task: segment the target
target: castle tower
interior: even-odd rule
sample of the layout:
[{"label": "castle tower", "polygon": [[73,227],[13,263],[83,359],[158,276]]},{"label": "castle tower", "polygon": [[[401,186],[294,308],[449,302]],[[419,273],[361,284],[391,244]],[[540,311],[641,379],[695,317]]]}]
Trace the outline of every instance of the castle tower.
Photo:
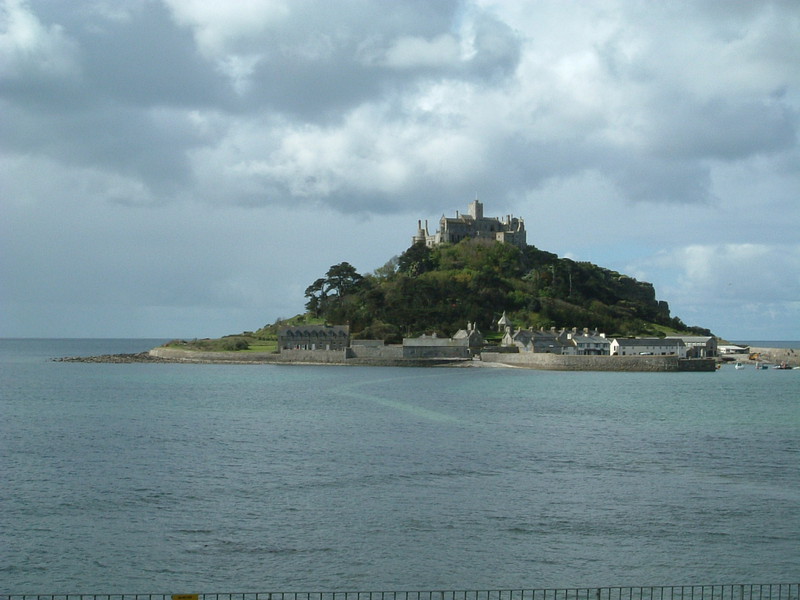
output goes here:
[{"label": "castle tower", "polygon": [[478,220],[483,218],[483,206],[481,202],[476,199],[469,204],[468,210],[469,214],[473,219]]}]

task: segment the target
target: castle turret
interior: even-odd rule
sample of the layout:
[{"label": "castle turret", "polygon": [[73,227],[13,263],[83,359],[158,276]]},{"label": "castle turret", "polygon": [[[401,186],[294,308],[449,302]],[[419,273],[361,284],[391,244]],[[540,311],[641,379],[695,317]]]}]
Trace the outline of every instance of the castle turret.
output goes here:
[{"label": "castle turret", "polygon": [[422,220],[418,220],[418,229],[416,235],[413,236],[412,240],[412,244],[422,243],[427,245],[430,236],[428,232],[428,225],[426,220],[423,228]]}]

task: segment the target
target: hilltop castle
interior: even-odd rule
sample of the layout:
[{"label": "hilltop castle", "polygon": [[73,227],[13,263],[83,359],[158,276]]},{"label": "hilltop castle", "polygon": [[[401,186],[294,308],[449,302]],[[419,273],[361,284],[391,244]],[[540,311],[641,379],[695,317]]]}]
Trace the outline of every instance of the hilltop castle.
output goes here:
[{"label": "hilltop castle", "polygon": [[423,227],[422,221],[418,221],[418,232],[412,239],[412,244],[423,243],[429,247],[444,243],[456,243],[466,238],[481,239],[488,239],[511,244],[523,248],[527,246],[526,233],[523,219],[508,215],[503,219],[483,216],[483,204],[476,199],[468,205],[468,214],[460,215],[456,212],[456,218],[441,217],[439,224],[439,230],[433,235],[429,234],[427,219]]}]

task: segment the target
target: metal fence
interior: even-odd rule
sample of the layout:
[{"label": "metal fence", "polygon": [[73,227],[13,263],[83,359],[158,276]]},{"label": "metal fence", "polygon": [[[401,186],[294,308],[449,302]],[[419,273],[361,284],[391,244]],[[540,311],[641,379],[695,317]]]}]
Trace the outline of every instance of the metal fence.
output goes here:
[{"label": "metal fence", "polygon": [[0,594],[0,600],[800,600],[800,583],[772,583],[768,584],[745,584],[578,588],[437,591],[374,591],[222,593],[145,594]]}]

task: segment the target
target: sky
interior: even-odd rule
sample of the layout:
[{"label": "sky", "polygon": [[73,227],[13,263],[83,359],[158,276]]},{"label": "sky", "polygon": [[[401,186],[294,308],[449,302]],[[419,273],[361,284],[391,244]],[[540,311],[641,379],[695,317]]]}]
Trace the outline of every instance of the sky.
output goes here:
[{"label": "sky", "polygon": [[194,0],[0,0],[0,337],[213,337],[246,331],[304,312],[304,290],[332,265],[347,261],[365,275],[409,248],[419,220],[428,220],[432,234],[441,215],[454,216],[478,197],[487,216],[524,218],[529,244],[574,260],[586,261],[653,283],[658,299],[668,301],[672,315],[729,340],[800,340],[800,3],[795,0],[576,1],[422,0],[240,0],[231,3]]}]

